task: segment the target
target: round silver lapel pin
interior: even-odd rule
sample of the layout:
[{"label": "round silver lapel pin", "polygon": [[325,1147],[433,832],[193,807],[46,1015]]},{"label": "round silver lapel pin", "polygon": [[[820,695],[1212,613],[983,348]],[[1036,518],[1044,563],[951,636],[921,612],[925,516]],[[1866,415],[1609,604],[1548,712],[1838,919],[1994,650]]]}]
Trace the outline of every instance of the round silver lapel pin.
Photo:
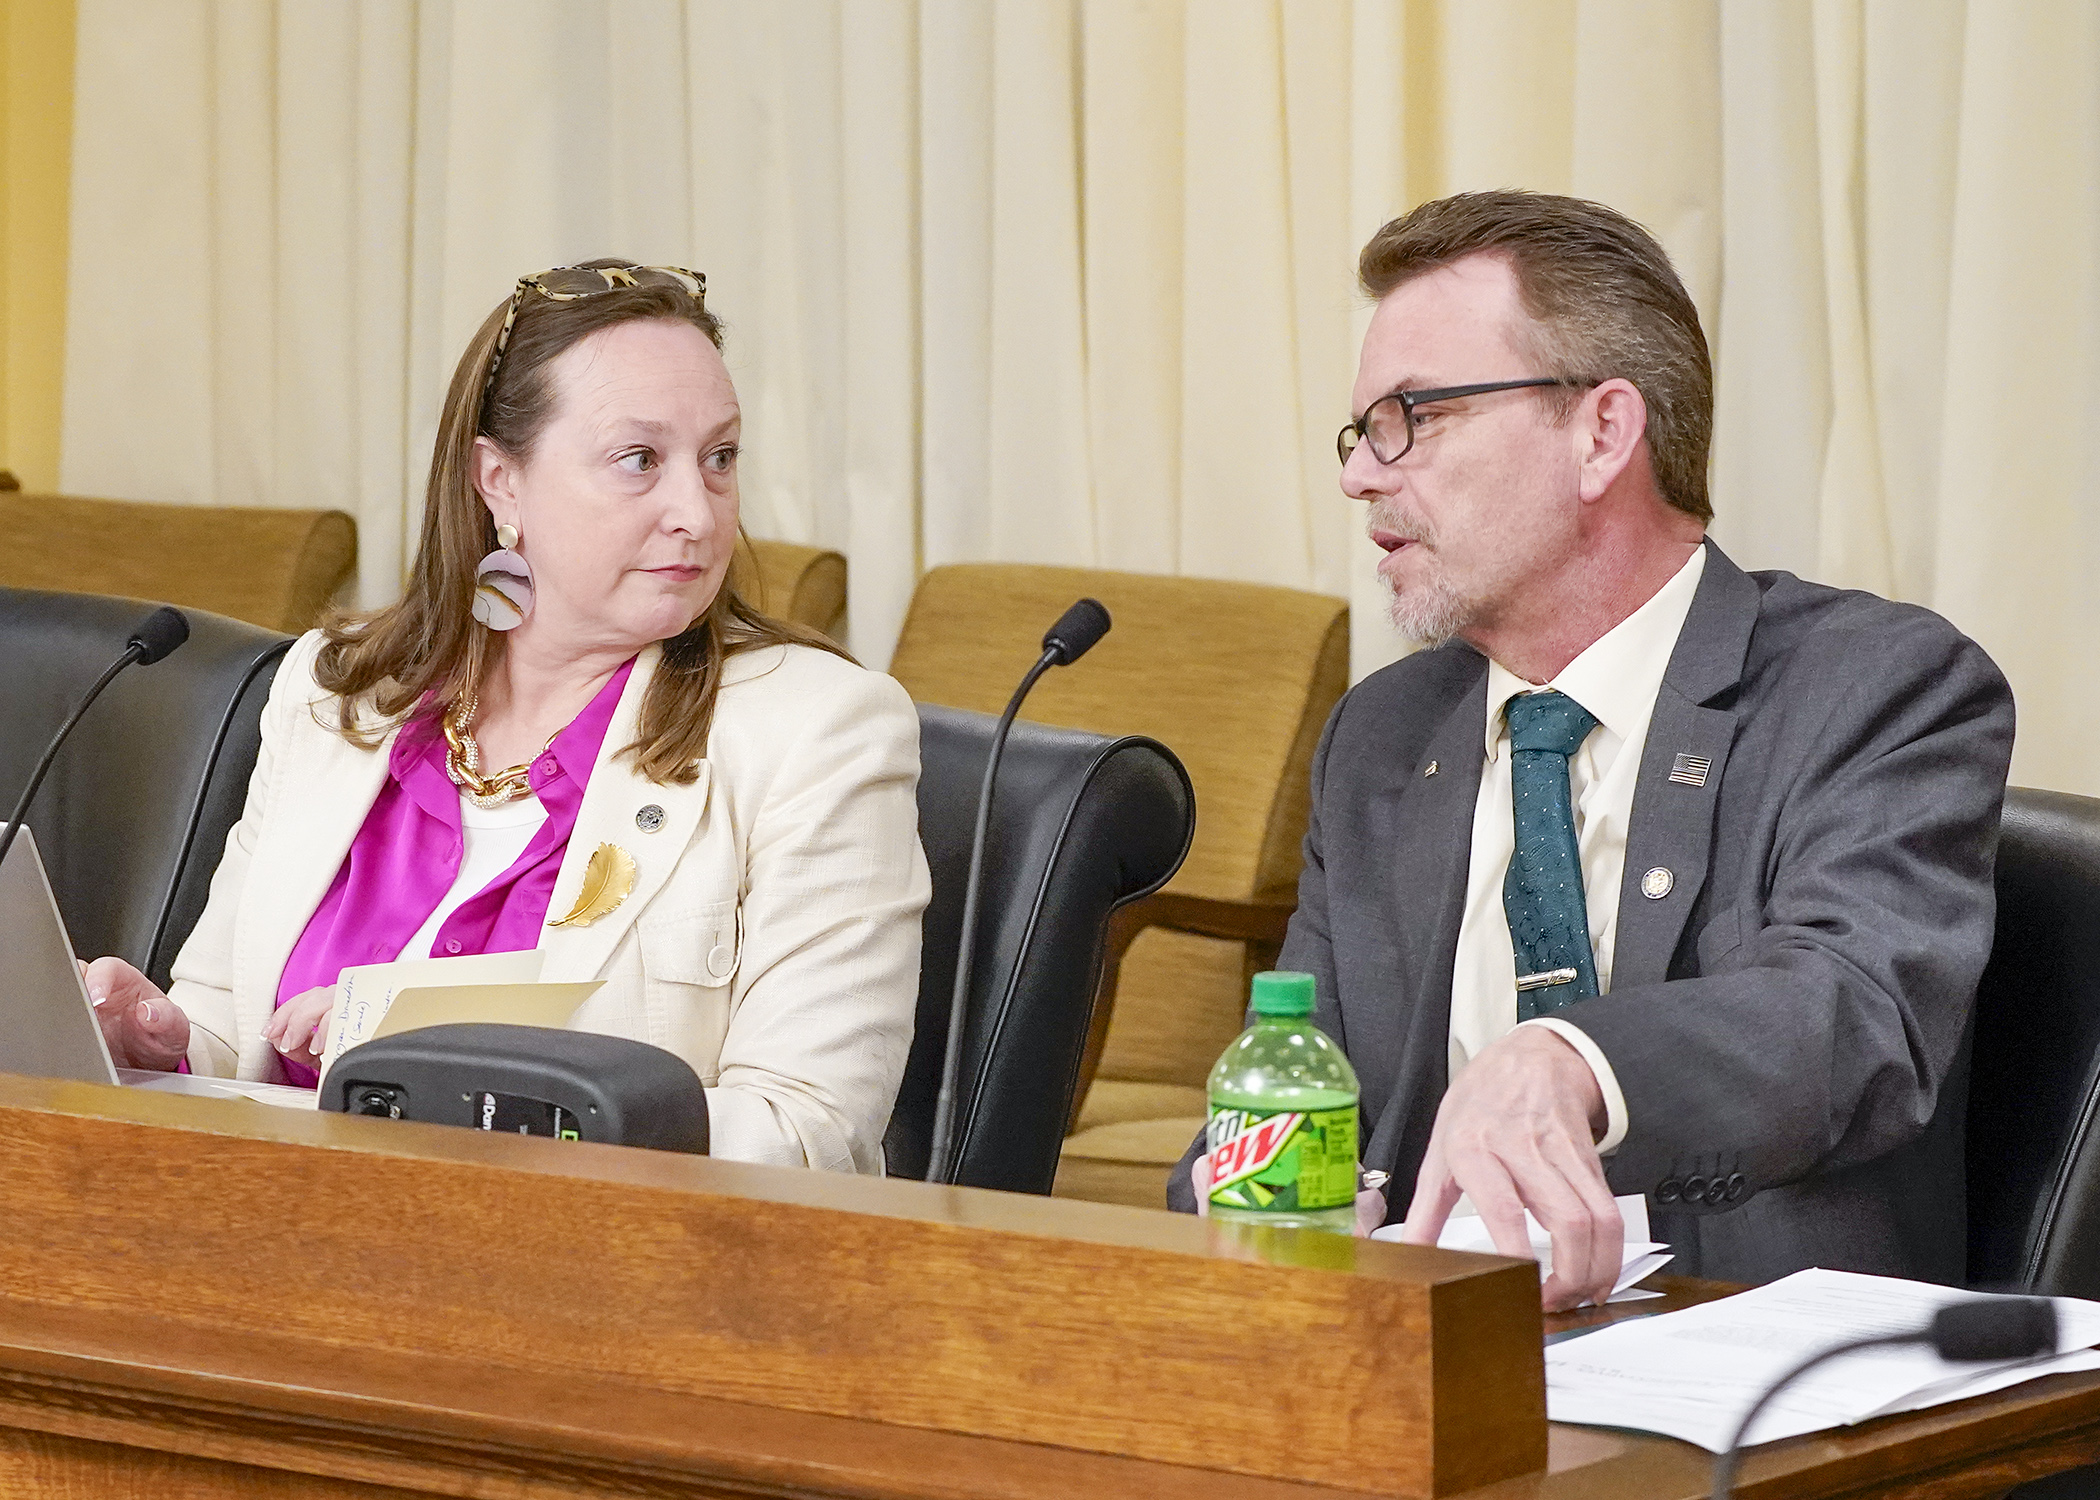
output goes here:
[{"label": "round silver lapel pin", "polygon": [[638,811],[635,818],[636,825],[643,833],[653,833],[659,831],[665,822],[665,813],[661,806],[654,804],[648,804]]},{"label": "round silver lapel pin", "polygon": [[1656,867],[1648,870],[1643,876],[1640,883],[1641,892],[1647,898],[1653,900],[1661,899],[1669,894],[1674,884],[1674,877],[1672,871],[1665,867]]}]

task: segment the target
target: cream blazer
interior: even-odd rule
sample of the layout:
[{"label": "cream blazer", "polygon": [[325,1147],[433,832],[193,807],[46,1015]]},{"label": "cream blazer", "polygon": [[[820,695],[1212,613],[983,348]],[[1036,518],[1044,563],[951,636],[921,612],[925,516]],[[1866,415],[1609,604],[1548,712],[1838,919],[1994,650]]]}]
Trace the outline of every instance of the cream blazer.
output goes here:
[{"label": "cream blazer", "polygon": [[[931,888],[917,833],[918,724],[914,707],[896,681],[810,647],[767,647],[728,662],[704,759],[691,786],[655,785],[616,752],[633,742],[641,701],[662,653],[653,645],[641,652],[611,721],[553,891],[550,919],[572,908],[589,854],[609,841],[635,856],[636,884],[618,909],[584,927],[541,929],[544,981],[606,981],[570,1024],[660,1045],[687,1060],[707,1087],[712,1153],[720,1158],[880,1174],[883,1139],[913,1033],[923,910]],[[362,750],[333,730],[337,704],[312,678],[318,631],[294,644],[273,683],[243,817],[231,831],[201,919],[175,961],[170,997],[194,1020],[189,1066],[200,1074],[279,1080],[279,1055],[261,1035],[291,950],[327,891],[386,779],[391,740]]]}]

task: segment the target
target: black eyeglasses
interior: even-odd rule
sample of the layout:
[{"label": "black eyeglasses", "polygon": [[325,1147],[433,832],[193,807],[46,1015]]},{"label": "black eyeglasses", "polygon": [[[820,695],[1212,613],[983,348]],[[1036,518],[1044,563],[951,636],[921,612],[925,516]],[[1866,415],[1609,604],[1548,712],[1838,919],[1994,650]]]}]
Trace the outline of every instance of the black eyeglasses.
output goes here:
[{"label": "black eyeglasses", "polygon": [[705,274],[675,266],[626,265],[605,267],[563,266],[520,277],[515,287],[492,355],[481,398],[483,414],[508,347],[521,302],[528,289],[554,301],[575,301],[621,289],[645,285],[636,279],[638,275],[654,275],[677,285],[703,307],[707,284]]},{"label": "black eyeglasses", "polygon": [[1580,388],[1595,383],[1559,378],[1531,378],[1422,390],[1393,392],[1370,403],[1361,417],[1343,426],[1337,437],[1337,452],[1344,466],[1359,443],[1368,442],[1374,457],[1382,464],[1393,464],[1412,450],[1415,439],[1414,411],[1417,406],[1445,400],[1523,388],[1557,386]]}]

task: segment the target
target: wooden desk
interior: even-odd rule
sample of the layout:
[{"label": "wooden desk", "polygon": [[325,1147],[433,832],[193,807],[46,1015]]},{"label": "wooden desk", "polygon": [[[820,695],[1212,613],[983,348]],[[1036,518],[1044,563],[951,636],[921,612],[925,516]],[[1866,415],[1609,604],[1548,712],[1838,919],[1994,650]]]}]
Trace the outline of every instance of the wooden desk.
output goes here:
[{"label": "wooden desk", "polygon": [[1544,1467],[1546,1442],[1536,1266],[1528,1262],[1225,1224],[1158,1213],[120,1089],[0,1076],[0,1495],[349,1495],[372,1483],[399,1494],[486,1495],[1186,1496],[1284,1496],[1318,1488],[1445,1496]]},{"label": "wooden desk", "polygon": [[[1398,1453],[1427,1410],[1448,1465],[1503,1459],[1514,1479],[1429,1487],[1468,1500],[1691,1500],[1706,1493],[1709,1457],[1682,1442],[1542,1424],[1534,1269],[1528,1263],[1287,1235],[1311,1260],[1182,1219],[1096,1205],[748,1168],[700,1160],[0,1076],[0,1496],[406,1500],[410,1497],[818,1496],[876,1500],[1321,1500],[1409,1492],[1372,1466],[1360,1483],[1261,1477],[1248,1464],[1296,1442]],[[2075,1375],[1758,1452],[1745,1467],[1744,1496],[1964,1500],[2100,1457],[2100,1375]],[[596,1236],[572,1216],[606,1204],[625,1216]],[[903,1266],[946,1279],[930,1289],[890,1285]],[[784,1286],[777,1267],[821,1265],[821,1280]],[[1520,1357],[1502,1366],[1480,1347],[1515,1338]],[[1553,1320],[1559,1326],[1667,1305],[1652,1303]],[[931,1308],[936,1322],[916,1332],[895,1315]],[[1726,1290],[1675,1282],[1676,1303]]]}]

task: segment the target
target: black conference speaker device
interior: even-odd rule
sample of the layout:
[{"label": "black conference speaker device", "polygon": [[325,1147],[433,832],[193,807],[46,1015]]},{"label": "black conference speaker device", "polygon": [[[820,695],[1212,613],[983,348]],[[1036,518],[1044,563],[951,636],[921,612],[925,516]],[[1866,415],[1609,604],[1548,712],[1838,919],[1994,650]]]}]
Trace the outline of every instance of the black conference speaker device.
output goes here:
[{"label": "black conference speaker device", "polygon": [[330,1069],[319,1103],[322,1109],[349,1114],[447,1124],[488,1131],[704,1154],[709,1150],[709,1118],[703,1085],[688,1063],[668,1051],[639,1041],[566,1029],[475,1023],[438,1025],[375,1039],[343,1052]]}]

